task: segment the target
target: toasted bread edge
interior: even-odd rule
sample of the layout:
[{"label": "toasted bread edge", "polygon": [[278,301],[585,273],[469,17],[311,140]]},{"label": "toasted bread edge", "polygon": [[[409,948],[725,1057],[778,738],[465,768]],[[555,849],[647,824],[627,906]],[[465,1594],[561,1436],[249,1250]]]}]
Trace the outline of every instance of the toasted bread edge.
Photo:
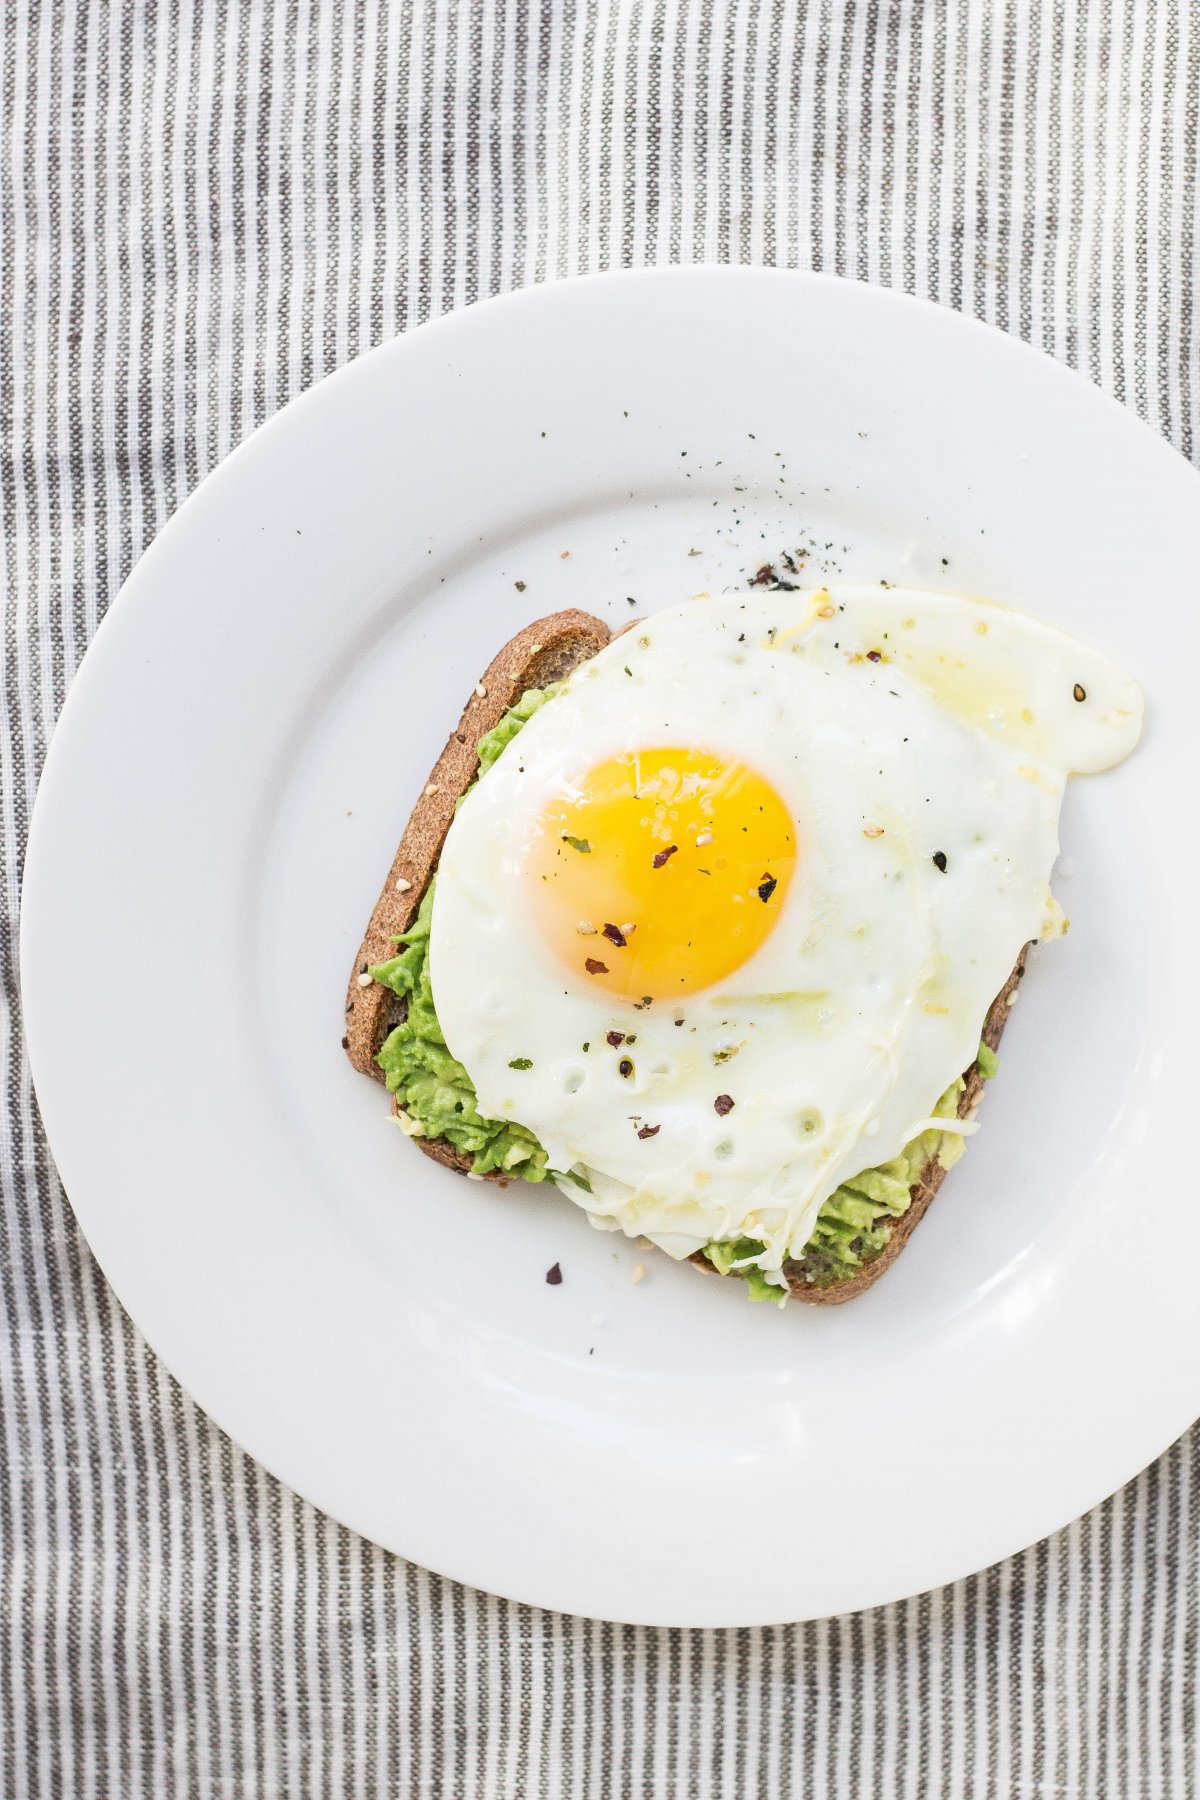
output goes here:
[{"label": "toasted bread edge", "polygon": [[[373,910],[350,976],[345,1011],[343,1047],[355,1068],[383,1082],[384,1077],[375,1060],[386,1036],[405,1016],[405,1001],[377,982],[359,982],[372,965],[387,961],[395,952],[394,940],[411,926],[436,867],[458,801],[474,780],[478,770],[478,744],[526,690],[561,680],[607,645],[612,633],[603,621],[580,610],[565,610],[534,621],[507,642],[482,674],[455,728],[422,787]],[[439,1161],[465,1171],[471,1165],[446,1142],[415,1139],[422,1149]]]}]

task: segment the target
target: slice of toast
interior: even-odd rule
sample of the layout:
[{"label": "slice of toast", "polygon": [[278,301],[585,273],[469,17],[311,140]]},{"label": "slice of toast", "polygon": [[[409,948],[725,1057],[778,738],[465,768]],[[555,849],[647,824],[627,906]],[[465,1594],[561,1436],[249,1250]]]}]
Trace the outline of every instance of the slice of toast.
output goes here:
[{"label": "slice of toast", "polygon": [[[537,620],[513,637],[489,664],[423,786],[368,924],[349,982],[343,1046],[355,1068],[383,1083],[384,1077],[375,1059],[386,1037],[405,1017],[406,1001],[378,983],[360,983],[370,968],[394,955],[394,940],[411,926],[436,867],[458,801],[478,775],[478,744],[525,691],[562,680],[604,647],[613,635],[602,620],[581,611],[568,610]],[[836,1304],[854,1297],[876,1281],[896,1258],[928,1208],[946,1172],[935,1158],[926,1165],[913,1189],[911,1206],[897,1222],[883,1251],[854,1276],[819,1289],[797,1272],[789,1282],[794,1298],[812,1304]],[[981,1037],[993,1050],[997,1045],[1025,964],[1025,950],[989,1012]],[[411,1140],[431,1158],[462,1173],[470,1172],[472,1160],[446,1140],[417,1138]],[[961,1119],[973,1115],[985,1084],[976,1062],[965,1073],[966,1085],[957,1110]],[[712,1274],[719,1272],[700,1254],[691,1260]],[[506,1184],[510,1178],[496,1171],[483,1178]]]}]

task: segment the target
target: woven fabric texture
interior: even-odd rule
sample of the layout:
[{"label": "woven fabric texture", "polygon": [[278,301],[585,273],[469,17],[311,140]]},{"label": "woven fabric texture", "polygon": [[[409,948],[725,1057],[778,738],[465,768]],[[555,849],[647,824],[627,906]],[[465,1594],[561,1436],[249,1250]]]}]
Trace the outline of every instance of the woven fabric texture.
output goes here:
[{"label": "woven fabric texture", "polygon": [[[47,1155],[21,1045],[15,931],[23,846],[45,744],[89,637],[137,556],[205,472],[290,397],[366,347],[483,295],[588,270],[663,261],[726,260],[823,269],[916,292],[1016,332],[1111,390],[1189,457],[1200,452],[1200,350],[1192,287],[1196,240],[1200,5],[1191,0],[434,0],[418,5],[326,0],[9,0],[0,9],[0,551],[6,574],[0,779],[4,1130],[0,1201],[0,1795],[6,1800],[348,1796],[720,1800],[730,1796],[1156,1800],[1194,1795],[1199,1438],[1193,1433],[1100,1510],[1032,1550],[955,1587],[872,1613],[782,1629],[719,1632],[628,1629],[551,1615],[465,1590],[361,1542],[268,1477],[198,1412],[147,1348],[88,1253]],[[86,921],[81,921],[80,1074],[87,1068]]]}]

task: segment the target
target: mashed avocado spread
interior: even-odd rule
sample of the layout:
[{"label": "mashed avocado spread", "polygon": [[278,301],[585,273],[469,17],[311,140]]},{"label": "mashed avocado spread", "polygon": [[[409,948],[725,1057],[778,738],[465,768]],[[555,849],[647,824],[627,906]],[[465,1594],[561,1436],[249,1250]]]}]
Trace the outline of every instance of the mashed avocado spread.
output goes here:
[{"label": "mashed avocado spread", "polygon": [[[553,1179],[545,1151],[533,1134],[517,1123],[485,1119],[479,1112],[469,1074],[449,1051],[438,1022],[430,981],[428,952],[435,877],[429,883],[412,927],[397,940],[398,955],[370,969],[373,978],[407,1001],[407,1018],[388,1035],[377,1057],[389,1090],[400,1101],[402,1126],[412,1136],[444,1139],[471,1159],[474,1174],[498,1172],[532,1181]],[[812,1284],[825,1287],[854,1274],[882,1252],[898,1219],[907,1211],[918,1174],[934,1156],[948,1169],[964,1151],[961,1135],[931,1129],[907,1145],[898,1158],[846,1181],[825,1201],[798,1265]],[[720,1273],[744,1276],[752,1298],[779,1300],[783,1290],[745,1259],[761,1254],[763,1246],[752,1239],[708,1244],[703,1253]],[[479,742],[480,775],[486,774],[534,712],[561,691],[559,684],[528,691]],[[954,1118],[964,1083],[960,1077],[942,1094],[931,1116]],[[978,1064],[985,1079],[996,1073],[995,1053],[981,1044]]]}]

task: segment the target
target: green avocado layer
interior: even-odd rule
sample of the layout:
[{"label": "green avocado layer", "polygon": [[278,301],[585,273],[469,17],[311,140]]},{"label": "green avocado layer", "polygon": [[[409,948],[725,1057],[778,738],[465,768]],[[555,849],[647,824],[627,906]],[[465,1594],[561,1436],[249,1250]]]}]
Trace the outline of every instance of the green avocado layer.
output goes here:
[{"label": "green avocado layer", "polygon": [[[388,1035],[377,1057],[388,1088],[399,1099],[405,1129],[413,1136],[445,1139],[471,1159],[474,1174],[498,1172],[531,1181],[553,1179],[546,1153],[534,1135],[519,1124],[483,1118],[467,1070],[450,1053],[438,1022],[429,976],[429,937],[436,878],[431,878],[412,927],[397,939],[398,955],[370,969],[373,978],[407,1001],[407,1018]],[[929,1130],[906,1146],[900,1156],[841,1185],[823,1205],[799,1265],[813,1285],[828,1286],[857,1272],[882,1252],[898,1219],[907,1211],[918,1174],[935,1155],[947,1169],[963,1152],[963,1139],[956,1133]],[[742,1275],[753,1299],[780,1299],[782,1289],[744,1259],[762,1254],[763,1244],[747,1239],[707,1245],[703,1253],[720,1273]],[[528,691],[479,742],[480,775],[486,774],[531,716],[560,691],[560,684]],[[942,1094],[931,1116],[954,1118],[964,1083],[960,1077]],[[978,1063],[985,1079],[996,1073],[995,1053],[981,1044]]]}]

